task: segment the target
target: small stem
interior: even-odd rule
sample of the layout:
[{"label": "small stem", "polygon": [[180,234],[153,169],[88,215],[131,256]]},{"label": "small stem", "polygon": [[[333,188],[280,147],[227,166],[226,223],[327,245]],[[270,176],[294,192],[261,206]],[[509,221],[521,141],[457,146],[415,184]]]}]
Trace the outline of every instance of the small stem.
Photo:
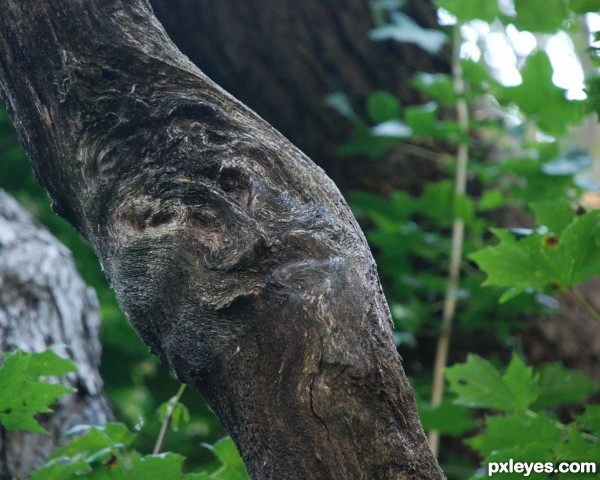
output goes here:
[{"label": "small stem", "polygon": [[171,423],[172,417],[173,412],[175,407],[179,402],[182,395],[185,390],[186,386],[185,384],[182,384],[179,389],[176,395],[169,400],[166,413],[162,423],[160,431],[152,453],[155,455],[159,453],[162,449],[167,435],[168,429]]},{"label": "small stem", "polygon": [[578,303],[580,303],[590,314],[594,319],[600,322],[600,312],[590,303],[586,297],[573,287],[569,291]]},{"label": "small stem", "polygon": [[445,161],[452,157],[448,154],[436,152],[425,148],[420,146],[408,143],[400,143],[396,148],[400,151],[422,158],[426,160],[439,161]]},{"label": "small stem", "polygon": [[[435,408],[441,404],[444,392],[444,380],[452,329],[454,321],[460,277],[460,271],[464,238],[464,221],[459,218],[454,218],[452,228],[452,239],[447,288],[443,307],[441,331],[437,346],[433,378],[431,401],[431,406]],[[469,130],[469,117],[468,106],[464,97],[465,86],[460,58],[460,50],[462,41],[459,22],[454,28],[452,68],[454,89],[458,97],[456,105],[457,120],[462,131],[467,137]],[[466,191],[466,185],[469,148],[466,140],[458,145],[454,191],[456,196],[464,195]],[[430,446],[436,458],[439,450],[439,431],[431,430],[428,436]]]},{"label": "small stem", "polygon": [[[592,442],[598,442],[598,437],[595,436],[587,433],[587,432],[580,431],[581,437]],[[556,427],[562,430],[567,430],[567,425],[564,424],[558,421],[557,420],[554,424]],[[526,410],[525,413],[528,417],[535,418],[539,417],[537,413],[530,410]]]}]

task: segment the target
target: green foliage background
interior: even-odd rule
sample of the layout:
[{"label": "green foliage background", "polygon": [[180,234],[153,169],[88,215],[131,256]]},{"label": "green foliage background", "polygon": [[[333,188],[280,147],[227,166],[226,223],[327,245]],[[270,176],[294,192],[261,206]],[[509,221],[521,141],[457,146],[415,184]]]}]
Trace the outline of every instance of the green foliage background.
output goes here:
[{"label": "green foliage background", "polygon": [[[456,23],[435,31],[422,29],[402,13],[403,1],[374,2],[389,21],[370,32],[371,40],[411,42],[434,53],[460,38],[460,26],[476,20],[488,22],[497,33],[509,25],[535,33],[539,47],[520,61],[521,84],[504,87],[483,60],[459,59],[453,75],[416,74],[411,83],[431,100],[423,105],[405,107],[388,92],[373,92],[366,105],[351,105],[345,92],[333,92],[326,102],[355,125],[355,136],[339,147],[340,156],[361,155],[381,159],[388,151],[413,145],[413,153],[432,142],[453,153],[460,144],[471,143],[467,194],[456,194],[453,179],[457,168],[452,155],[432,152],[447,169],[447,180],[425,185],[419,197],[396,191],[384,198],[365,191],[349,193],[348,200],[364,226],[375,255],[396,326],[395,338],[415,387],[424,428],[438,430],[448,442],[440,460],[448,477],[457,479],[485,477],[484,463],[495,461],[589,461],[600,457],[600,407],[587,399],[599,389],[597,383],[556,363],[529,367],[517,340],[531,315],[546,315],[558,308],[554,296],[565,292],[574,296],[600,321],[600,315],[574,288],[600,272],[600,213],[596,210],[586,212],[578,208],[585,186],[578,175],[593,162],[591,154],[578,148],[570,138],[570,128],[600,109],[600,78],[593,50],[585,100],[571,100],[552,81],[554,71],[547,53],[540,47],[547,35],[562,31],[581,37],[582,14],[600,10],[599,0],[515,0],[512,5],[494,0],[437,0],[437,5],[453,15]],[[230,440],[215,441],[225,434],[207,407],[193,392],[186,391],[181,401],[190,406],[190,415],[178,409],[179,426],[169,433],[166,449],[178,452],[160,456],[150,455],[167,408],[165,403],[179,388],[136,337],[119,310],[92,251],[66,223],[51,212],[47,195],[36,183],[4,111],[0,115],[0,186],[8,190],[73,251],[82,277],[98,291],[104,325],[102,374],[121,423],[72,431],[74,442],[56,452],[34,479],[67,479],[84,470],[93,478],[148,478],[149,472],[163,472],[161,478],[248,478]],[[440,334],[440,314],[447,287],[451,227],[458,218],[466,227],[454,338],[471,339],[473,354],[447,369],[448,389],[440,406],[430,406],[432,358],[423,358]],[[18,390],[21,377],[27,392],[42,388],[43,396],[16,415],[11,405],[0,404],[0,421],[5,427],[37,430],[32,414],[45,410],[59,392],[40,387],[39,375],[64,375],[58,364],[43,371],[35,367],[40,357],[7,356],[0,372],[0,385]],[[496,115],[471,119],[468,133],[453,118],[456,103],[465,100],[472,109],[493,105]],[[501,230],[494,222],[498,212],[511,207],[530,212],[531,223]],[[457,73],[466,86],[464,93],[456,90]],[[494,145],[510,145],[499,149],[503,155],[491,155]],[[556,473],[535,478],[567,478]],[[8,403],[19,395],[4,395]],[[581,473],[577,478],[599,478]]]}]

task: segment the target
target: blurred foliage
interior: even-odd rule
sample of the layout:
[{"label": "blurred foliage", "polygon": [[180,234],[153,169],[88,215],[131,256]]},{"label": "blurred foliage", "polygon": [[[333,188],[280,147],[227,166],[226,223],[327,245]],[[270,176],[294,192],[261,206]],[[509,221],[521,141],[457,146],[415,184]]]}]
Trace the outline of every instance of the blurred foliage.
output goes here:
[{"label": "blurred foliage", "polygon": [[[595,70],[589,73],[586,99],[570,100],[566,91],[553,82],[555,71],[545,46],[549,34],[564,33],[583,36],[580,15],[600,7],[597,2],[517,0],[513,2],[454,0],[437,0],[449,25],[445,31],[456,40],[468,26],[473,44],[473,31],[489,31],[504,37],[510,46],[509,29],[530,31],[538,46],[525,55],[514,55],[521,82],[505,85],[485,56],[461,55],[453,75],[416,73],[411,84],[431,100],[426,104],[406,107],[387,92],[373,92],[364,108],[352,104],[342,91],[328,97],[328,104],[353,123],[356,135],[339,148],[339,155],[363,155],[376,160],[395,150],[412,155],[417,163],[420,155],[436,156],[447,169],[448,180],[426,184],[419,196],[397,191],[383,197],[363,191],[349,195],[352,208],[363,225],[376,258],[396,328],[395,337],[416,390],[424,428],[440,431],[443,436],[462,438],[480,456],[479,463],[512,459],[526,461],[594,460],[600,447],[597,436],[589,435],[588,427],[571,414],[564,425],[557,421],[557,414],[574,411],[571,405],[585,402],[599,387],[590,380],[557,364],[542,365],[536,373],[513,352],[519,349],[519,334],[528,328],[527,318],[551,313],[560,305],[554,297],[567,291],[600,321],[600,315],[574,287],[600,273],[600,211],[585,211],[580,202],[586,187],[599,188],[582,175],[593,163],[592,155],[573,143],[569,132],[592,111],[600,112],[600,77]],[[474,356],[448,369],[449,390],[438,408],[429,405],[432,358],[424,358],[440,332],[442,307],[448,283],[451,228],[455,219],[463,220],[465,227],[460,287],[456,293],[458,304],[455,344],[477,350],[489,360]],[[467,195],[456,195],[452,179],[456,167],[453,156],[438,151],[455,152],[459,143],[470,142]],[[449,478],[463,479],[476,474],[473,463],[442,450],[442,465]],[[391,30],[402,28],[397,15],[391,13],[389,25],[380,26],[375,40],[405,41],[401,34]],[[468,139],[454,120],[457,101],[463,97],[471,111]],[[496,367],[512,353],[512,360],[503,376]],[[500,218],[512,218],[510,228],[497,228]],[[488,49],[483,33],[477,41],[480,53]],[[586,407],[586,418],[594,422],[595,407]],[[423,31],[413,43],[419,44],[430,33]],[[456,76],[464,86],[464,94],[457,91]],[[514,432],[529,432],[517,440]],[[431,149],[432,144],[442,145],[442,149]],[[366,119],[355,113],[365,110]]]},{"label": "blurred foliage", "polygon": [[133,480],[163,479],[168,480],[202,480],[206,479],[231,480],[243,480],[248,478],[245,468],[231,439],[227,438],[219,441],[213,445],[206,445],[207,451],[211,452],[215,459],[216,467],[197,473],[183,473],[184,456],[170,452],[159,454],[142,455],[132,448],[137,435],[130,431],[123,423],[108,423],[102,426],[78,427],[66,433],[74,438],[66,445],[56,450],[49,458],[45,465],[33,474],[32,480],[73,480],[83,477],[96,480],[108,479]]},{"label": "blurred foliage", "polygon": [[[514,355],[504,374],[489,362],[477,356],[470,356],[466,363],[456,365],[446,370],[451,392],[457,395],[454,403],[487,410],[485,421],[486,428],[465,442],[482,456],[484,466],[493,462],[542,462],[556,465],[565,460],[586,462],[595,461],[600,453],[600,443],[598,439],[598,423],[600,419],[598,406],[587,406],[581,415],[575,416],[565,423],[559,421],[551,408],[577,402],[584,402],[590,394],[597,391],[599,386],[583,375],[566,369],[558,364],[549,364],[536,372],[525,364],[518,355]],[[557,475],[551,471],[535,476],[536,479],[573,478],[567,475]],[[480,468],[472,478],[484,478],[488,476],[487,468]],[[503,474],[501,478],[523,478],[523,473]],[[582,474],[577,478],[598,479],[597,473]]]}]

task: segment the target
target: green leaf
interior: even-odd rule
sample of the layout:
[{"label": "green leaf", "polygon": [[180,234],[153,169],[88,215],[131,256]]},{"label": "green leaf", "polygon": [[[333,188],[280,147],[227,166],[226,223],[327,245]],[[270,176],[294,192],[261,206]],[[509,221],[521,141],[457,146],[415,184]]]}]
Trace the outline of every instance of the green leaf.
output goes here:
[{"label": "green leaf", "polygon": [[175,431],[179,430],[180,425],[186,425],[190,422],[191,416],[189,411],[186,405],[179,402],[174,407],[171,419],[171,428]]},{"label": "green leaf", "polygon": [[538,380],[538,376],[533,374],[533,368],[526,366],[517,354],[513,354],[511,362],[503,378],[503,381],[513,395],[515,400],[515,409],[525,411],[538,397],[539,391]]},{"label": "green leaf", "polygon": [[559,284],[559,280],[554,275],[552,271],[547,271],[547,266],[542,255],[543,239],[540,235],[535,233],[521,240],[517,240],[510,232],[497,229],[490,229],[500,241],[498,245],[485,248],[469,255],[488,276],[483,286],[491,285],[505,287],[511,287],[517,290],[524,291],[528,288],[541,289],[549,283]]},{"label": "green leaf", "polygon": [[28,374],[35,377],[44,376],[63,376],[68,373],[77,371],[77,368],[71,360],[61,357],[51,350],[47,350],[43,352],[31,354],[28,369]]},{"label": "green leaf", "polygon": [[[539,128],[552,135],[559,135],[565,133],[568,125],[578,121],[584,114],[583,103],[579,101],[570,101],[566,99],[564,90],[554,85],[552,80],[553,70],[549,59],[546,53],[539,51],[529,57],[525,66],[521,73],[523,79],[522,84],[515,87],[506,87],[498,90],[497,97],[503,105],[516,104],[522,112],[538,123]],[[546,16],[536,13],[537,20]],[[542,11],[546,12],[548,7],[544,6]],[[547,0],[541,0],[545,5]],[[526,3],[531,0],[522,0]]]},{"label": "green leaf", "polygon": [[137,451],[125,451],[126,447],[130,447],[137,436],[121,423],[110,422],[102,427],[81,426],[71,430],[71,434],[85,432],[53,453],[44,466],[32,475],[32,480],[72,480],[83,477],[95,480],[145,480],[153,478],[175,480],[200,480],[214,478],[228,478],[230,477],[211,476],[207,473],[182,474],[184,457],[173,453],[141,456]]},{"label": "green leaf", "polygon": [[558,363],[552,363],[543,366],[539,372],[539,397],[530,408],[537,410],[585,401],[590,395],[598,390],[598,384],[581,373],[576,371],[567,369]]},{"label": "green leaf", "polygon": [[189,424],[191,416],[187,407],[179,401],[174,401],[176,397],[172,397],[169,401],[163,403],[159,406],[158,415],[161,422],[165,421],[167,415],[171,414],[170,427],[173,431],[177,431],[181,425]]},{"label": "green leaf", "polygon": [[514,3],[517,15],[513,20],[516,27],[520,30],[525,30],[535,32],[553,33],[561,27],[564,21],[568,16],[564,0],[514,0]]},{"label": "green leaf", "polygon": [[83,453],[88,459],[97,457],[98,453],[106,453],[107,457],[112,452],[116,452],[123,447],[131,445],[136,438],[136,434],[132,433],[124,424],[116,422],[109,422],[102,426],[82,426],[77,429],[70,432],[72,434],[84,431],[84,434],[75,438],[69,443],[58,449],[49,457],[50,461],[60,460],[65,458],[78,459]]},{"label": "green leaf", "polygon": [[458,97],[455,92],[451,77],[445,74],[434,74],[422,72],[415,75],[412,82],[417,89],[424,93],[430,98],[445,106],[450,106],[455,104]]},{"label": "green leaf", "polygon": [[428,405],[419,405],[419,416],[425,430],[430,430],[434,429],[438,431],[442,434],[457,436],[469,430],[473,429],[476,425],[470,410],[464,406],[456,405],[450,399],[445,399],[437,408],[433,409]]},{"label": "green leaf", "polygon": [[573,221],[575,214],[570,204],[565,198],[555,200],[545,201],[539,202],[535,202],[530,205],[534,213],[539,224],[547,227],[550,233],[558,235]]},{"label": "green leaf", "polygon": [[412,130],[415,137],[433,138],[453,142],[465,141],[466,137],[456,122],[446,121],[441,123],[438,119],[438,105],[434,102],[430,102],[422,105],[407,107],[405,110],[405,122]]},{"label": "green leaf", "polygon": [[31,477],[32,480],[72,480],[78,478],[77,473],[85,471],[89,464],[85,459],[79,458],[67,463],[52,462],[42,467],[41,469],[34,472]]},{"label": "green leaf", "polygon": [[466,442],[481,454],[486,457],[485,462],[490,462],[490,455],[494,454],[495,459],[506,458],[523,459],[541,461],[553,460],[551,450],[553,446],[561,441],[562,431],[557,425],[555,420],[544,414],[537,415],[533,417],[522,412],[518,412],[504,416],[486,416],[486,431]]},{"label": "green leaf", "polygon": [[414,205],[418,211],[429,218],[437,221],[442,225],[450,225],[453,219],[454,209],[454,187],[451,179],[438,182],[427,183],[423,192]]},{"label": "green leaf", "polygon": [[40,376],[60,376],[77,369],[72,362],[60,357],[50,350],[45,352],[29,354],[19,351],[5,355],[4,362],[0,367],[0,422],[10,431],[23,430],[44,433],[46,432],[34,418],[35,414],[53,412],[49,406],[57,401],[62,395],[76,391],[71,387],[53,384],[38,380]]},{"label": "green leaf", "polygon": [[[559,443],[554,448],[556,457],[561,460],[568,458],[570,462],[587,462],[600,457],[600,445],[598,441],[591,443],[589,438],[586,438],[581,430],[575,424],[567,425],[567,440]],[[597,474],[579,478],[598,479]]]},{"label": "green leaf", "polygon": [[575,13],[579,14],[592,13],[596,13],[600,10],[600,6],[597,0],[569,0],[569,9]]},{"label": "green leaf", "polygon": [[469,97],[478,97],[489,92],[490,88],[503,88],[490,74],[489,69],[480,63],[467,59],[463,59],[461,63],[463,75],[468,85],[468,93]]},{"label": "green leaf", "polygon": [[566,268],[564,287],[567,288],[582,283],[592,277],[600,274],[600,210],[594,210],[574,218],[573,222],[562,231],[558,248],[558,254],[565,257],[562,262],[557,261],[558,268]]},{"label": "green leaf", "polygon": [[132,461],[131,466],[128,470],[125,478],[128,480],[168,479],[169,480],[198,480],[204,478],[198,474],[183,474],[182,470],[184,458],[180,455],[171,452],[158,455],[148,455],[141,457],[138,455],[134,455]]},{"label": "green leaf", "polygon": [[431,29],[424,29],[403,13],[397,11],[389,13],[393,22],[391,24],[376,28],[369,32],[369,37],[373,40],[377,41],[384,40],[394,40],[400,42],[404,42],[413,43],[430,53],[438,53],[447,41],[447,37],[442,31]]},{"label": "green leaf", "polygon": [[430,102],[424,105],[412,106],[407,108],[405,112],[405,122],[412,128],[416,135],[421,136],[434,136],[437,131],[437,106],[434,102]]},{"label": "green leaf", "polygon": [[558,236],[535,233],[518,241],[510,232],[496,229],[491,229],[501,242],[497,245],[485,248],[469,255],[488,276],[484,284],[511,288],[515,291],[524,291],[530,288],[540,291],[549,286],[560,289],[568,289],[592,277],[600,274],[600,211],[595,210],[575,218]]},{"label": "green leaf", "polygon": [[507,370],[503,375],[489,362],[475,355],[470,355],[466,363],[455,365],[447,369],[447,377],[450,383],[450,389],[457,394],[456,404],[472,407],[487,408],[510,411],[525,411],[538,395],[538,378],[533,373],[533,369],[525,365],[515,353]]},{"label": "green leaf", "polygon": [[392,94],[385,92],[374,92],[369,96],[367,104],[367,110],[370,117],[375,123],[381,123],[396,119],[399,117],[401,108],[399,100]]},{"label": "green leaf", "polygon": [[499,410],[510,410],[514,408],[517,402],[513,393],[505,383],[499,371],[489,362],[476,355],[469,355],[466,363],[455,365],[447,369],[446,375],[450,385],[450,390],[457,395],[456,404],[470,407],[489,408]]},{"label": "green leaf", "polygon": [[491,190],[486,190],[483,194],[479,202],[479,210],[484,211],[490,211],[495,210],[506,204],[506,201],[503,194],[501,190],[497,189],[493,189]]},{"label": "green leaf", "polygon": [[210,478],[216,478],[222,480],[246,480],[249,478],[244,464],[231,437],[225,437],[212,445],[204,444],[204,446],[213,452],[223,465],[218,471],[218,475],[213,474]]},{"label": "green leaf", "polygon": [[[71,479],[74,474],[86,472],[94,462],[98,465],[103,465],[108,462],[117,470],[123,470],[123,460],[120,454],[120,449],[133,441],[127,428],[123,424],[109,423],[102,427],[79,426],[68,433],[72,434],[84,432],[81,436],[75,438],[71,442],[56,450],[48,459],[43,467],[32,475],[32,480],[63,479]],[[120,475],[114,478],[125,478]]]},{"label": "green leaf", "polygon": [[468,225],[474,220],[475,216],[475,210],[474,203],[471,197],[466,195],[460,195],[454,194],[453,203],[453,218],[461,219],[464,223]]},{"label": "green leaf", "polygon": [[483,20],[489,23],[493,22],[500,12],[497,0],[479,0],[475,1],[471,0],[436,0],[436,3],[439,7],[443,8],[452,14],[462,23],[477,19]]},{"label": "green leaf", "polygon": [[388,219],[396,226],[407,221],[414,210],[414,199],[404,192],[398,191],[392,193],[390,201],[370,192],[362,191],[358,191],[350,193],[349,197],[351,205],[357,216],[366,215],[383,219]]},{"label": "green leaf", "polygon": [[397,144],[397,139],[384,136],[378,136],[374,135],[370,128],[358,119],[354,122],[355,130],[355,137],[341,145],[336,152],[342,157],[360,155],[367,155],[372,158],[381,158],[391,149]]},{"label": "green leaf", "polygon": [[597,435],[600,430],[600,405],[588,405],[582,415],[576,416],[577,423],[585,430],[593,432]]}]

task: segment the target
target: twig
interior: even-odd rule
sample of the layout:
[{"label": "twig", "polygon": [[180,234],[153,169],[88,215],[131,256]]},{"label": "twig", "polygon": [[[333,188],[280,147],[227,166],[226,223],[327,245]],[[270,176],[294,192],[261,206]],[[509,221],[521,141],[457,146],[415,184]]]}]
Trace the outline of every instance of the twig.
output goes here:
[{"label": "twig", "polygon": [[152,453],[156,455],[162,450],[172,418],[175,407],[179,402],[182,395],[185,390],[186,386],[185,384],[182,384],[179,389],[176,395],[169,400],[166,413],[162,423],[160,431]]},{"label": "twig", "polygon": [[[457,295],[460,277],[460,270],[464,237],[464,220],[455,217],[452,226],[452,241],[447,288],[443,307],[441,331],[437,346],[433,378],[431,401],[431,406],[435,408],[441,404],[444,392],[444,376],[447,363],[449,347],[456,309]],[[453,32],[453,48],[452,69],[454,89],[458,97],[456,107],[458,124],[467,138],[469,130],[469,115],[467,102],[464,97],[465,87],[460,59],[461,38],[460,23],[456,23]],[[465,194],[469,151],[467,140],[458,145],[454,192],[457,197]],[[439,450],[439,430],[430,430],[428,437],[430,446],[436,458]]]}]

